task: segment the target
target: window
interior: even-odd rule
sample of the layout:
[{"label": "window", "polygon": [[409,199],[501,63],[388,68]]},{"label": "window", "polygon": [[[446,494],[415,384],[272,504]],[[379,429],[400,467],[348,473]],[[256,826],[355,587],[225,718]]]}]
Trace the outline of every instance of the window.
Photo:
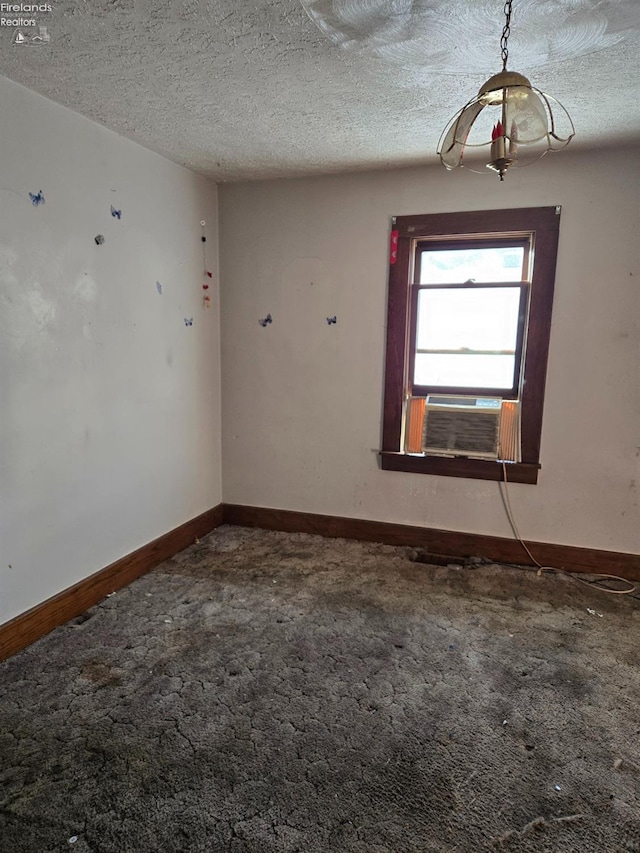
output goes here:
[{"label": "window", "polygon": [[537,483],[544,394],[560,216],[560,207],[522,209],[398,217],[394,224],[390,265],[382,463],[384,469],[486,479],[501,479],[507,461],[509,481]]},{"label": "window", "polygon": [[435,391],[454,393],[500,394],[512,398],[517,396],[528,299],[527,273],[530,254],[529,239],[513,243],[509,240],[447,241],[436,239],[417,242],[415,249],[415,280],[412,330],[415,334],[411,348],[412,394],[428,394]]}]

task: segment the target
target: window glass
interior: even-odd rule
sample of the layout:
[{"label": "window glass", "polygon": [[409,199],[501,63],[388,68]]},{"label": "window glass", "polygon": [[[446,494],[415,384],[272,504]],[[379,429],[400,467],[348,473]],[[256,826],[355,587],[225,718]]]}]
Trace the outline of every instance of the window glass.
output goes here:
[{"label": "window glass", "polygon": [[516,347],[521,287],[471,288],[430,288],[420,290],[418,297],[417,349],[456,351],[508,351],[512,354]]},{"label": "window glass", "polygon": [[414,384],[427,386],[510,389],[514,386],[515,363],[521,291],[519,287],[430,288],[419,290]]},{"label": "window glass", "polygon": [[525,250],[523,246],[508,246],[510,247],[454,249],[429,249],[421,252],[420,271],[420,284],[438,284],[463,283],[470,280],[481,283],[519,281],[524,280],[523,267],[525,259]]},{"label": "window glass", "polygon": [[507,355],[485,355],[469,354],[459,355],[427,354],[417,353],[415,364],[415,384],[434,387],[463,388],[507,390],[511,389],[514,383],[515,357]]}]

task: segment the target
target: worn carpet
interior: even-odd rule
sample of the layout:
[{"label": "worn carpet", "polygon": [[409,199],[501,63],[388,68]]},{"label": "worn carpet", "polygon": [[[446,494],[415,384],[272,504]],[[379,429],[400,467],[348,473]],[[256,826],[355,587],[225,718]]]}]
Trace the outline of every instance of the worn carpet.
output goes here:
[{"label": "worn carpet", "polygon": [[493,565],[431,566],[411,549],[225,526],[0,666],[0,847],[1,853],[190,851],[248,853],[343,853],[516,851],[520,853],[618,853],[640,850],[640,739],[640,602],[587,589],[564,577]]}]

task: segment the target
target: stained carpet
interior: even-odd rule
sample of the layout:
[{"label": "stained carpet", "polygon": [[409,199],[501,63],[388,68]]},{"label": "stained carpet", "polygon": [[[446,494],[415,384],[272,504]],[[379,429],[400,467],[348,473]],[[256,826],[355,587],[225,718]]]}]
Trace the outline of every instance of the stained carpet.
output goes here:
[{"label": "stained carpet", "polygon": [[412,549],[224,526],[127,588],[0,665],[0,850],[7,853],[100,853],[192,851],[246,853],[369,853],[513,851],[520,853],[618,853],[640,850],[640,735],[639,602],[588,590],[565,578],[493,565],[457,568],[416,562]]}]

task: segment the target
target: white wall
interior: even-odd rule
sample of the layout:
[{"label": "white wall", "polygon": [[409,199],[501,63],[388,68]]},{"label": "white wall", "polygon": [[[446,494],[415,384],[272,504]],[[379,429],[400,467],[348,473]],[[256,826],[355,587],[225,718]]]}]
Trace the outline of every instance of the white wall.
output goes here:
[{"label": "white wall", "polygon": [[[388,237],[391,215],[562,204],[561,230],[539,484],[510,486],[512,504],[522,535],[533,540],[640,553],[639,485],[640,481],[639,189],[640,155],[637,150],[591,153],[566,150],[519,172],[511,172],[502,185],[495,176],[445,171],[441,167],[224,186],[220,188],[221,245],[224,501],[504,536],[512,536],[495,482],[380,471],[376,454],[380,445],[388,260]],[[274,322],[263,329],[257,321],[270,312]],[[338,323],[328,327],[325,317],[335,315]]]},{"label": "white wall", "polygon": [[[0,469],[0,624],[220,502],[219,312],[217,282],[217,190],[212,183],[11,82],[0,78]],[[214,273],[211,310],[202,309],[203,263],[200,222],[206,220],[208,266]],[[46,203],[35,208],[27,193],[43,191]],[[123,212],[120,222],[111,216],[111,204]],[[93,239],[98,233],[106,238],[101,247]],[[193,317],[193,327],[185,326],[184,318]]]}]

